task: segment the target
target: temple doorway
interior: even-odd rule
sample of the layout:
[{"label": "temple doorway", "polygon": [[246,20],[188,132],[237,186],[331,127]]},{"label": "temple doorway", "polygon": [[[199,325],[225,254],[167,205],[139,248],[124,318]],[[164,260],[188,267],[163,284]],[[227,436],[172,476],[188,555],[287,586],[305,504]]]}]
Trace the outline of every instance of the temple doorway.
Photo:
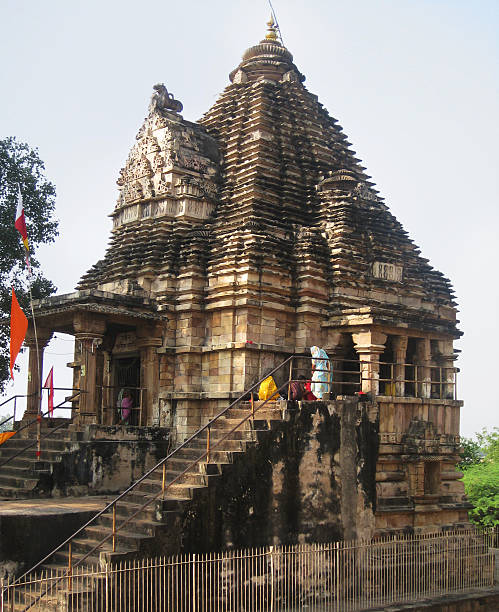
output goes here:
[{"label": "temple doorway", "polygon": [[125,357],[116,358],[112,360],[113,376],[114,405],[117,407],[116,414],[116,422],[120,423],[121,415],[120,408],[124,394],[127,389],[130,393],[133,401],[133,408],[127,424],[134,425],[141,425],[142,396],[140,385],[140,357],[138,354]]}]

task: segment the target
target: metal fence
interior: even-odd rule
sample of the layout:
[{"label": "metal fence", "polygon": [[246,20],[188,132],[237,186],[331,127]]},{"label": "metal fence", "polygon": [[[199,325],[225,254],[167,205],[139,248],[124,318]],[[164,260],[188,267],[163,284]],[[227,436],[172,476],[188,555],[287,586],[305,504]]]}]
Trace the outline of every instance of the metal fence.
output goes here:
[{"label": "metal fence", "polygon": [[473,530],[461,530],[362,542],[358,541],[267,547],[202,554],[190,554],[142,560],[128,560],[96,567],[74,567],[70,576],[63,571],[45,570],[38,576],[16,584],[5,582],[2,586],[1,611],[28,610],[61,610],[106,612],[139,611],[226,612],[293,611],[298,610],[344,612],[353,612],[381,606],[493,586],[494,556],[490,549],[499,545],[499,531],[478,532]]}]

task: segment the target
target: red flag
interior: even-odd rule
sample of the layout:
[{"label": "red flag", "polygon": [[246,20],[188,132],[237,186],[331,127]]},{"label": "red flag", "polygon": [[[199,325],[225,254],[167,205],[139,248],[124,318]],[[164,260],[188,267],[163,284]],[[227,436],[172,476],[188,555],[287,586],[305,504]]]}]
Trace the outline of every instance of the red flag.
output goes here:
[{"label": "red flag", "polygon": [[27,232],[24,213],[22,196],[19,184],[18,186],[18,197],[16,213],[15,220],[15,225],[16,229],[20,232],[25,249],[29,252],[29,248]]},{"label": "red flag", "polygon": [[16,359],[25,338],[28,325],[28,321],[18,302],[13,287],[12,290],[11,318],[10,337],[10,373],[13,380],[13,370]]},{"label": "red flag", "polygon": [[54,399],[53,371],[53,366],[52,366],[45,382],[42,388],[49,389],[48,400],[48,412],[50,417],[53,417]]}]

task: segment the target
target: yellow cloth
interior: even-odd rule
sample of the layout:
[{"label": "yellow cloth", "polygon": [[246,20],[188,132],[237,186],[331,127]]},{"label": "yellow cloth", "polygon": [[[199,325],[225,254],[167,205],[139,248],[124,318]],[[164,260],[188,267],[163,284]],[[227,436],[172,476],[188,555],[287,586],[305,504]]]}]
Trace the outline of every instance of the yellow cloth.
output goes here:
[{"label": "yellow cloth", "polygon": [[270,399],[277,400],[279,396],[278,391],[276,385],[272,376],[269,376],[261,383],[258,394],[259,396],[259,400],[266,400]]},{"label": "yellow cloth", "polygon": [[7,432],[1,432],[0,435],[0,445],[2,444],[16,433],[15,431],[9,431]]}]

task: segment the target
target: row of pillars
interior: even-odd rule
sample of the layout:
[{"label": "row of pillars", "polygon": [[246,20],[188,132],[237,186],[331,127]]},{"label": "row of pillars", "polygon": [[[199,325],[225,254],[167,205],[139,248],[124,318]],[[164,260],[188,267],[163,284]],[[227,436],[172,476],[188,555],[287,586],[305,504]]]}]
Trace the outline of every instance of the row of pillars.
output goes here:
[{"label": "row of pillars", "polygon": [[[104,419],[100,413],[100,405],[102,398],[101,387],[104,377],[105,364],[112,358],[106,342],[106,320],[83,315],[75,315],[73,322],[75,341],[75,367],[79,368],[79,382],[78,387],[81,393],[78,399],[78,422],[83,424],[100,422]],[[26,419],[38,414],[40,406],[44,351],[54,332],[38,328],[38,352],[33,333],[28,333],[25,343],[29,350]],[[159,383],[159,373],[156,349],[161,345],[161,330],[155,327],[145,325],[137,329],[137,349],[140,353],[143,376],[142,384],[147,391],[145,399],[146,405],[152,405],[154,395]]]},{"label": "row of pillars", "polygon": [[[103,341],[103,334],[99,334],[94,331],[90,332],[80,332],[75,334],[75,341],[80,355],[80,384],[79,388],[82,392],[78,400],[80,418],[84,422],[94,422],[93,418],[96,412],[97,351]],[[40,409],[44,354],[44,350],[53,336],[53,332],[37,328],[37,341],[32,333],[28,334],[25,340],[25,345],[29,348],[27,395],[27,409],[25,418],[31,418],[38,413]],[[90,421],[85,418],[91,416]]]},{"label": "row of pillars", "polygon": [[[379,395],[380,359],[385,350],[385,345],[388,335],[379,331],[371,330],[352,334],[355,350],[359,357],[361,376],[361,388],[363,392]],[[431,371],[432,359],[430,337],[416,338],[416,353],[413,360],[418,367],[418,396],[424,398],[431,398]],[[393,354],[393,381],[395,385],[395,395],[401,397],[405,395],[408,336],[396,335],[391,336]],[[454,358],[452,340],[438,340],[439,352],[443,357],[442,364],[445,378],[442,382],[451,386],[454,381],[454,376],[452,371]],[[332,355],[339,359],[342,351],[340,346],[332,351]]]}]

